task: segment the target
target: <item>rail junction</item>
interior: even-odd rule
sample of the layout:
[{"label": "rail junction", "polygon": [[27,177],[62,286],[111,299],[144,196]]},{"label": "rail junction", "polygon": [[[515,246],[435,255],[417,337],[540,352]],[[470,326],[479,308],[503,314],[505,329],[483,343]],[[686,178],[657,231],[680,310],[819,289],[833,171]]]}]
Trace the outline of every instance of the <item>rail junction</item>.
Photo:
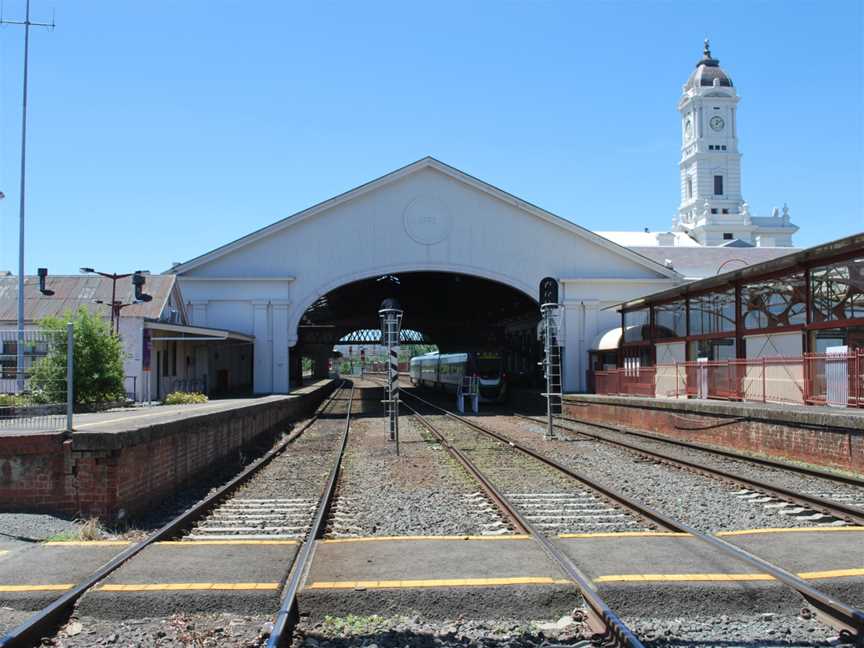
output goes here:
[{"label": "rail junction", "polygon": [[[468,645],[472,633],[505,632],[469,619],[539,619],[519,628],[514,645],[536,645],[553,640],[566,644],[630,646],[680,644],[723,645],[727,637],[748,645],[770,645],[778,637],[795,645],[861,644],[864,636],[862,547],[864,543],[864,482],[852,476],[665,439],[631,430],[603,428],[563,416],[555,418],[555,439],[545,439],[546,419],[498,405],[484,407],[480,416],[459,416],[448,396],[411,387],[401,390],[401,452],[397,456],[384,419],[382,378],[370,376],[340,382],[311,418],[296,422],[266,453],[140,541],[46,542],[32,547],[0,546],[0,594],[4,608],[2,646],[177,645],[271,646],[370,643],[384,640]],[[712,496],[710,516],[698,502],[682,503],[681,491]]]}]

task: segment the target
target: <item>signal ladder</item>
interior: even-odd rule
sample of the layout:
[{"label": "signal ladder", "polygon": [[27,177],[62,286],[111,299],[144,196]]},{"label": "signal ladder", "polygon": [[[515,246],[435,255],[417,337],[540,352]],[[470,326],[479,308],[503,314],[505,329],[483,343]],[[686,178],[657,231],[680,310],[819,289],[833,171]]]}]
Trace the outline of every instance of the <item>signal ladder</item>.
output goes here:
[{"label": "signal ladder", "polygon": [[553,419],[562,415],[562,348],[560,333],[559,308],[557,304],[543,304],[544,345],[545,355],[543,363],[546,380],[546,391],[543,395],[547,398],[547,422],[546,439],[554,438]]}]

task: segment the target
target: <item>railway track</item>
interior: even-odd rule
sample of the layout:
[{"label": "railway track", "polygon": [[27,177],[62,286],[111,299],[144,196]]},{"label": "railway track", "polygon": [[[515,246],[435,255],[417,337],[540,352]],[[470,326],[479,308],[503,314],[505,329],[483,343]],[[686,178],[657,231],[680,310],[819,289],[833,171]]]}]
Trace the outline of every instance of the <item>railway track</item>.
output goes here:
[{"label": "railway track", "polygon": [[[658,451],[603,434],[576,429],[556,423],[553,427],[566,432],[576,434],[632,452],[640,456],[742,487],[737,494],[742,500],[773,507],[781,514],[807,516],[815,523],[830,525],[845,524],[864,525],[864,509],[857,505],[857,498],[844,494],[841,502],[831,496],[804,492],[714,467],[706,463]],[[807,476],[817,476],[822,479],[833,479],[841,483],[864,487],[864,481],[853,478],[757,458],[752,463],[759,465],[769,465],[774,469],[781,469]],[[687,443],[675,441],[675,445],[745,462],[749,459],[736,454]],[[571,419],[562,419],[582,425],[590,426],[626,435],[631,434],[617,428]],[[520,414],[514,416],[540,424],[545,424],[545,420]],[[647,438],[654,442],[665,441],[654,436],[634,433],[633,436]]]},{"label": "railway track", "polygon": [[[821,620],[839,631],[858,646],[864,646],[864,612],[845,603],[813,587],[797,576],[716,536],[701,532],[681,522],[673,520],[661,512],[623,497],[618,501],[643,517],[655,520],[666,529],[687,533],[725,555],[740,561],[775,579],[795,591],[810,605]],[[474,430],[492,438],[567,474],[599,491],[604,491],[613,498],[615,493],[582,475],[577,476],[569,469],[529,447],[520,444],[498,432],[428,401],[406,390],[404,395]],[[547,537],[547,544],[553,544]]]},{"label": "railway track", "polygon": [[[0,648],[24,648],[39,644],[42,637],[49,636],[69,618],[77,601],[96,585],[154,543],[181,537],[192,539],[203,534],[210,540],[224,534],[236,539],[250,536],[242,525],[250,526],[252,520],[247,508],[238,509],[242,526],[232,525],[229,533],[207,525],[207,520],[228,526],[232,496],[277,458],[296,440],[318,422],[348,388],[343,381],[311,418],[261,457],[250,464],[236,477],[141,541],[124,550],[73,588],[0,638]],[[268,529],[269,520],[264,519],[264,527],[254,526],[254,536],[264,535],[270,540],[290,533],[305,539],[293,563],[268,645],[273,648],[288,644],[296,615],[296,597],[300,576],[308,563],[315,540],[320,534],[332,497],[349,429],[354,387],[350,386],[349,402],[341,442],[323,492],[314,509],[314,514],[306,525],[285,522],[288,518],[282,517],[281,523]],[[250,510],[262,517],[260,508],[269,506],[264,502],[258,502],[258,507]],[[287,531],[286,526],[298,527]]]},{"label": "railway track", "polygon": [[462,451],[456,447],[429,421],[409,405],[403,401],[403,405],[409,409],[414,415],[438,440],[441,445],[477,480],[486,496],[496,504],[517,532],[530,534],[538,543],[544,551],[562,571],[576,585],[587,605],[586,621],[594,633],[602,637],[602,644],[622,647],[641,648],[643,644],[615,613],[609,607],[594,589],[590,582],[561,548],[524,513],[515,499],[501,492],[483,471]]}]

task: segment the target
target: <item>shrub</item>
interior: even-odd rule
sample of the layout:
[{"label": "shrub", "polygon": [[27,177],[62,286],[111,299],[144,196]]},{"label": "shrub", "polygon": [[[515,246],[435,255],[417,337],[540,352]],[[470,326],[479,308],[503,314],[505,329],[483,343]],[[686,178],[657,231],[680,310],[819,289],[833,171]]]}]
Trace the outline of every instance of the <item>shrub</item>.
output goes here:
[{"label": "shrub", "polygon": [[96,404],[125,399],[122,341],[112,333],[106,321],[82,307],[75,315],[68,311],[63,317],[47,317],[40,322],[40,328],[57,337],[57,343],[53,344],[47,355],[34,365],[30,384],[33,391],[33,399],[42,402],[66,402],[66,345],[66,324],[72,321],[74,329],[73,368],[74,386],[74,403],[79,404]]},{"label": "shrub", "polygon": [[172,392],[165,396],[163,403],[167,405],[190,404],[199,404],[208,402],[208,397],[204,394],[197,392]]}]

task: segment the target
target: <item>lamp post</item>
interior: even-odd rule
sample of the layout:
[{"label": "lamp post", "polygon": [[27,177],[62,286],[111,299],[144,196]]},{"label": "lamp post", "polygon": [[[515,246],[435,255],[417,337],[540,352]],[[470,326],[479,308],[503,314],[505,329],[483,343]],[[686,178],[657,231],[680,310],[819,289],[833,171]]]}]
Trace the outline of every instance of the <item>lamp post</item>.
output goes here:
[{"label": "lamp post", "polygon": [[[90,267],[81,267],[79,271],[83,274],[95,274],[112,280],[112,294],[110,303],[103,300],[94,300],[94,303],[107,304],[111,306],[111,329],[119,336],[119,324],[120,312],[124,307],[139,303],[148,302],[152,299],[151,295],[142,293],[143,286],[146,281],[144,271],[138,270],[132,273],[107,273],[96,270]],[[116,299],[116,286],[117,280],[132,276],[135,289],[135,301],[125,304]]]}]

